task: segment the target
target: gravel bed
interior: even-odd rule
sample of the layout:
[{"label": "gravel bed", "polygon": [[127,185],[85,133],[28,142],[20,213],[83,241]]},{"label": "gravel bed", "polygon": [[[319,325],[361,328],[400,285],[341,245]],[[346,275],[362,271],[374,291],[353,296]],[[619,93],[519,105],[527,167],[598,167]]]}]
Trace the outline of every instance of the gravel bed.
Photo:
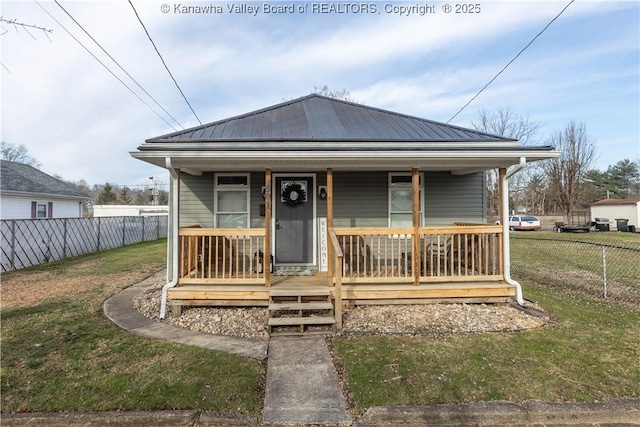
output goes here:
[{"label": "gravel bed", "polygon": [[[529,310],[523,310],[507,304],[429,304],[425,305],[403,305],[359,306],[344,312],[342,334],[370,334],[445,335],[465,333],[473,333],[521,331],[540,327],[549,322],[549,318],[540,308],[530,303]],[[178,318],[169,315],[162,322],[206,333],[226,335],[264,340],[268,340],[267,324],[268,312],[266,307],[237,308],[233,307],[185,307]],[[161,289],[165,282],[163,274],[158,274],[148,280],[149,285],[134,301],[134,307],[146,317],[159,320]]]}]

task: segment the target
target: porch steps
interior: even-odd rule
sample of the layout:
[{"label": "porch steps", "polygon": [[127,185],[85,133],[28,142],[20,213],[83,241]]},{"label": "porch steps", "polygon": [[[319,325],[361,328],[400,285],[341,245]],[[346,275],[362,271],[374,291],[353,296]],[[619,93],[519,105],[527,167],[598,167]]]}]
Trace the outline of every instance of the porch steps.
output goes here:
[{"label": "porch steps", "polygon": [[331,333],[336,322],[334,314],[334,308],[329,287],[324,286],[289,286],[285,288],[269,289],[269,313],[268,326],[270,335],[296,335],[326,333]]}]

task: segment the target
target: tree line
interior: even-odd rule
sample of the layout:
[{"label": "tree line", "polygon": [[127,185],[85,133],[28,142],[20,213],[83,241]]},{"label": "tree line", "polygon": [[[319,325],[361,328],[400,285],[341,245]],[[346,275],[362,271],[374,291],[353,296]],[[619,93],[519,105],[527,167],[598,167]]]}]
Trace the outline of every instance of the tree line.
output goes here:
[{"label": "tree line", "polygon": [[[593,168],[597,155],[595,141],[587,132],[585,124],[571,121],[562,129],[553,131],[547,138],[541,139],[539,135],[540,123],[515,113],[509,108],[500,108],[494,111],[481,110],[472,122],[472,126],[478,130],[496,135],[520,140],[524,145],[550,145],[563,154],[558,158],[532,163],[526,166],[524,170],[512,177],[510,184],[510,205],[512,211],[541,215],[559,215],[568,216],[571,211],[588,209],[591,203],[607,198],[640,198],[640,161],[627,159],[620,160],[603,171]],[[489,197],[489,216],[497,216],[499,207],[497,171],[487,171],[487,186]]]}]

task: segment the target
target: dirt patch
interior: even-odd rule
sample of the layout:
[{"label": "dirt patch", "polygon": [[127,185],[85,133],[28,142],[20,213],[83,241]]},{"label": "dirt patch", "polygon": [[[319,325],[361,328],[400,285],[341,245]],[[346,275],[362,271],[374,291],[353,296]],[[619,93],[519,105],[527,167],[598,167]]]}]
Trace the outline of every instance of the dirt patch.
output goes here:
[{"label": "dirt patch", "polygon": [[58,274],[54,271],[26,273],[19,271],[3,274],[0,283],[0,309],[6,309],[26,307],[48,302],[55,298],[76,295],[87,291],[99,284],[106,284],[114,292],[127,286],[138,282],[148,276],[143,265],[139,271],[107,275],[91,274],[87,273],[94,270],[98,262],[93,260],[79,263],[74,266],[72,278],[67,274]]}]

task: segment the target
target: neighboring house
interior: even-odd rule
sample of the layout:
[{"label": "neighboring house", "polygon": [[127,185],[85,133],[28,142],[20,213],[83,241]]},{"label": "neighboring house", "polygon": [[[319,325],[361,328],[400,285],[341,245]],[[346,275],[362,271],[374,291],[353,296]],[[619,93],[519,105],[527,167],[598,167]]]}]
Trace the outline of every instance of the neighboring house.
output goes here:
[{"label": "neighboring house", "polygon": [[[508,221],[501,220],[502,227],[487,223],[487,192],[484,171],[499,168],[502,196],[502,219],[508,216],[508,178],[528,162],[558,157],[560,153],[548,146],[523,146],[520,141],[313,94],[242,115],[146,140],[131,156],[167,169],[171,175],[168,283],[163,289],[161,316],[165,316],[167,305],[264,305],[273,310],[269,325],[299,324],[278,316],[274,311],[303,307],[296,303],[326,295],[335,308],[335,322],[340,328],[342,305],[381,303],[444,301],[492,302],[523,298],[518,284],[510,278]],[[309,317],[299,320],[301,326],[323,321]],[[289,299],[289,305],[277,305],[278,299]]]},{"label": "neighboring house", "polygon": [[93,217],[134,216],[167,216],[169,211],[169,206],[130,205],[93,205]]},{"label": "neighboring house", "polygon": [[617,230],[618,222],[615,220],[619,219],[628,220],[627,225],[640,229],[640,199],[604,199],[591,204],[590,206],[591,212],[591,219],[595,221],[595,218],[609,218],[613,230]]},{"label": "neighboring house", "polygon": [[0,210],[0,219],[33,219],[56,218],[78,218],[83,216],[83,203],[89,201],[91,197],[72,186],[32,167],[24,164],[1,160],[0,167],[1,178],[0,183],[0,193],[1,197]]}]

